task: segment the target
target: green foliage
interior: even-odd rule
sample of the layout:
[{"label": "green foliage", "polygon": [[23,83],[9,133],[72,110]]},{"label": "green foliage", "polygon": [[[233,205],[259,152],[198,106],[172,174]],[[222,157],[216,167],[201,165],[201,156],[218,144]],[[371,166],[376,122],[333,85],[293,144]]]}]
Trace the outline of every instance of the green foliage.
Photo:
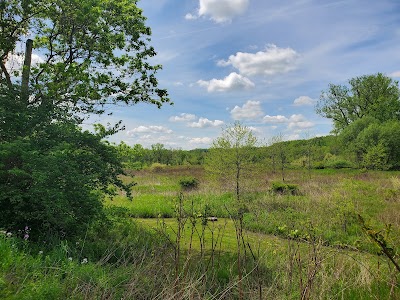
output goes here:
[{"label": "green foliage", "polygon": [[271,191],[278,194],[284,194],[299,195],[300,193],[298,185],[279,182],[272,182],[271,187]]},{"label": "green foliage", "polygon": [[378,144],[378,145],[370,147],[367,151],[364,156],[363,165],[366,169],[379,170],[384,170],[389,168],[388,161],[388,156],[386,147],[381,143]]},{"label": "green foliage", "polygon": [[[88,113],[103,114],[105,104],[115,103],[135,104],[139,102],[151,103],[159,107],[169,101],[166,91],[158,88],[158,82],[154,74],[162,67],[145,62],[156,54],[154,48],[147,45],[151,31],[145,24],[145,19],[135,1],[108,1],[100,0],[71,2],[40,0],[14,1],[0,2],[0,17],[2,21],[0,35],[0,101],[0,205],[3,209],[0,227],[15,232],[29,227],[31,239],[43,238],[49,234],[67,237],[83,234],[90,223],[102,215],[102,199],[104,194],[115,194],[117,190],[112,185],[122,188],[130,197],[130,186],[123,184],[118,175],[123,173],[122,165],[115,148],[102,141],[106,137],[121,130],[120,122],[110,128],[95,124],[96,134],[81,130],[79,126]],[[13,82],[5,63],[10,56],[14,55],[17,43],[24,40],[28,32],[34,40],[34,49],[40,51],[45,61],[32,66],[29,87],[29,97],[23,97],[19,86]],[[129,149],[120,146],[119,155]]]},{"label": "green foliage", "polygon": [[166,165],[165,164],[157,163],[153,163],[149,168],[152,172],[157,173],[159,173],[166,169]]},{"label": "green foliage", "polygon": [[220,183],[222,187],[227,188],[234,193],[238,202],[240,202],[240,198],[244,191],[246,186],[250,184],[250,174],[254,174],[257,170],[256,165],[257,165],[256,154],[257,139],[249,128],[237,122],[232,125],[224,129],[220,137],[214,140],[205,160],[205,170],[214,180]]},{"label": "green foliage", "polygon": [[400,142],[400,121],[393,121],[381,122],[372,118],[366,117],[356,121],[345,129],[340,136],[341,142],[343,146],[348,148],[347,152],[353,154],[358,165],[370,169],[378,169],[383,170],[392,168],[396,169],[400,168],[400,152],[398,146]]},{"label": "green foliage", "polygon": [[328,90],[322,93],[316,110],[320,115],[333,120],[334,130],[337,134],[354,122],[365,117],[372,117],[381,122],[385,122],[391,120],[399,120],[400,112],[400,92],[398,82],[380,73],[373,75],[366,75],[350,79],[348,86],[330,84]]},{"label": "green foliage", "polygon": [[[27,31],[33,36],[34,46],[44,57],[44,62],[32,67],[30,89],[34,97],[28,101],[33,104],[57,106],[69,112],[78,113],[104,113],[103,106],[108,102],[132,104],[144,102],[159,106],[170,101],[165,90],[157,88],[158,82],[154,74],[162,67],[158,65],[153,66],[145,60],[156,55],[154,48],[147,45],[151,31],[145,24],[145,18],[134,0],[110,1],[99,0],[66,2],[62,0],[51,1],[47,0],[16,1],[12,0],[2,4],[1,14],[2,26],[0,37],[0,60],[6,79],[11,75],[3,62],[14,52],[17,41],[23,40]],[[8,86],[12,85],[9,79]]]},{"label": "green foliage", "polygon": [[199,180],[197,178],[193,177],[189,176],[191,177],[185,177],[180,179],[179,182],[180,185],[182,189],[187,190],[195,189],[197,188],[199,184]]},{"label": "green foliage", "polygon": [[44,237],[50,233],[58,234],[62,236],[71,236],[83,233],[90,222],[101,215],[102,201],[101,191],[107,193],[109,184],[114,184],[123,188],[124,186],[117,176],[123,172],[113,147],[101,142],[101,137],[87,132],[81,132],[74,124],[58,123],[51,123],[33,135],[0,144],[0,188],[2,192],[0,196],[0,204],[3,208],[3,214],[0,223],[0,227],[16,232],[28,226],[32,229],[32,238]]}]

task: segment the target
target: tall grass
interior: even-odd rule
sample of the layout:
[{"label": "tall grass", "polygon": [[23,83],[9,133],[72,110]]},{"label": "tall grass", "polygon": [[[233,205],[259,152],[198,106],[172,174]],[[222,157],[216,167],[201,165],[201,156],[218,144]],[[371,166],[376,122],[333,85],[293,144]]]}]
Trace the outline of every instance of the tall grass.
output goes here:
[{"label": "tall grass", "polygon": [[[253,178],[257,186],[245,195],[244,233],[240,251],[240,270],[237,264],[237,239],[231,213],[235,204],[231,194],[210,184],[200,168],[165,168],[155,172],[151,170],[135,171],[135,178],[125,177],[124,181],[136,180],[137,184],[133,189],[134,199],[130,201],[121,195],[105,202],[107,219],[99,221],[88,228],[85,237],[72,241],[49,240],[34,244],[0,232],[0,299],[238,299],[241,292],[244,299],[400,299],[400,284],[398,275],[393,267],[364,233],[355,216],[360,213],[372,227],[386,235],[393,249],[400,249],[399,192],[399,172],[363,172],[351,170],[320,170],[307,173],[298,170],[285,172],[285,183],[296,184],[300,191],[295,195],[274,193],[271,189],[272,182],[280,181],[279,174],[265,172]],[[180,190],[179,179],[183,176],[195,176],[199,181],[198,188],[187,191]],[[209,221],[210,216],[217,217],[218,221]]]}]

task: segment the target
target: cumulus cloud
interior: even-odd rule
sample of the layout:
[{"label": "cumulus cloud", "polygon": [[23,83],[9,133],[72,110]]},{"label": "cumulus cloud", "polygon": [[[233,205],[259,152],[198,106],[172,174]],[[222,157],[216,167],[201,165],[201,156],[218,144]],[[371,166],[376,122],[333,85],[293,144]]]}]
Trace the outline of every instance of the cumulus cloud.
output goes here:
[{"label": "cumulus cloud", "polygon": [[235,72],[233,72],[223,79],[213,79],[209,81],[200,80],[196,83],[202,87],[206,87],[208,92],[220,92],[237,90],[253,88],[256,85],[252,81],[245,77]]},{"label": "cumulus cloud", "polygon": [[173,116],[169,118],[169,121],[174,122],[187,122],[194,121],[196,119],[196,115],[192,114],[184,113],[182,113],[178,116]]},{"label": "cumulus cloud", "polygon": [[280,48],[273,44],[269,44],[265,50],[254,53],[237,52],[236,55],[231,55],[227,61],[222,60],[218,62],[218,66],[227,66],[231,65],[240,71],[240,73],[246,76],[265,75],[269,76],[282,73],[286,73],[295,69],[299,55],[296,51],[290,48]]},{"label": "cumulus cloud", "polygon": [[215,127],[216,127],[220,126],[224,124],[224,122],[220,120],[216,120],[212,121],[206,118],[199,118],[198,122],[193,122],[189,124],[189,127],[198,128]]},{"label": "cumulus cloud", "polygon": [[263,118],[263,122],[268,123],[274,123],[272,124],[280,123],[284,123],[288,122],[288,120],[285,116],[279,115],[273,116],[267,115]]},{"label": "cumulus cloud", "polygon": [[259,101],[253,101],[249,100],[242,107],[238,106],[235,106],[231,111],[231,115],[234,120],[251,119],[256,119],[260,117],[264,114],[262,110],[261,105]]},{"label": "cumulus cloud", "polygon": [[185,15],[185,19],[188,20],[194,20],[198,18],[198,16],[196,15],[190,14],[192,13],[188,13]]},{"label": "cumulus cloud", "polygon": [[131,130],[127,131],[127,133],[125,133],[129,136],[132,136],[136,134],[147,133],[167,133],[169,134],[173,132],[173,131],[163,126],[139,126]]},{"label": "cumulus cloud", "polygon": [[247,9],[250,0],[199,0],[199,6],[198,11],[196,15],[190,13],[186,14],[185,19],[190,20],[196,19],[199,17],[207,17],[217,23],[231,22],[234,17],[243,14]]},{"label": "cumulus cloud", "polygon": [[272,116],[266,115],[262,120],[266,123],[277,124],[281,124],[285,123],[287,124],[287,128],[291,130],[306,129],[313,127],[315,125],[313,122],[306,120],[306,119],[303,115],[299,114],[294,114],[289,117],[287,117],[280,115]]},{"label": "cumulus cloud", "polygon": [[315,105],[315,100],[307,96],[301,96],[297,98],[296,98],[293,103],[296,106]]},{"label": "cumulus cloud", "polygon": [[192,144],[202,144],[206,145],[211,143],[212,141],[212,139],[208,137],[203,137],[201,138],[193,138],[189,139],[189,143]]}]

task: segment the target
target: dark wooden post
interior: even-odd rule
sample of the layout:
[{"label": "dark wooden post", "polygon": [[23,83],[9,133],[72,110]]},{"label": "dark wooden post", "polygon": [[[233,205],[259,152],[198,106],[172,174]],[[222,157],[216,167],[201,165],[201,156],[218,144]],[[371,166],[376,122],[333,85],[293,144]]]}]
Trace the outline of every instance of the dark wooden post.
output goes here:
[{"label": "dark wooden post", "polygon": [[26,42],[25,58],[23,68],[22,74],[21,93],[21,100],[27,104],[28,104],[29,94],[29,81],[31,65],[32,56],[33,40],[29,39]]}]

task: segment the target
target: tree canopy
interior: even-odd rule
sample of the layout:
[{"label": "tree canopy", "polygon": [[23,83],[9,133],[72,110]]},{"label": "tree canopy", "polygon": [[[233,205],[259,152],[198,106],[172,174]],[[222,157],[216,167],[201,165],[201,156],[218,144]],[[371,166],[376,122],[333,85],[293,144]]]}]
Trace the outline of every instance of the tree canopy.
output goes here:
[{"label": "tree canopy", "polygon": [[252,133],[251,129],[243,125],[239,121],[225,128],[220,136],[214,140],[206,156],[205,163],[205,168],[207,172],[225,187],[234,192],[237,202],[241,202],[241,196],[245,187],[249,185],[250,174],[254,174],[255,170],[255,158],[256,154],[255,149],[258,145],[257,137]]},{"label": "tree canopy", "polygon": [[59,109],[64,109],[72,113],[103,113],[105,104],[121,102],[128,104],[143,102],[151,103],[160,106],[169,101],[166,90],[157,88],[158,83],[155,74],[162,66],[150,64],[147,60],[156,55],[154,48],[148,45],[151,29],[145,25],[145,18],[134,0],[93,0],[87,1],[67,0],[12,0],[10,1],[0,1],[0,57],[1,75],[8,87],[12,86],[13,70],[7,62],[19,55],[17,48],[28,38],[32,38],[37,59],[37,63],[33,65],[30,81],[30,96],[28,105],[43,106],[55,106]]},{"label": "tree canopy", "polygon": [[[151,31],[145,24],[145,18],[134,0],[91,0],[87,1],[73,0],[0,0],[0,205],[2,212],[0,227],[15,233],[29,226],[33,238],[45,237],[49,232],[65,238],[84,233],[88,225],[101,214],[103,193],[112,194],[114,189],[109,189],[110,185],[117,185],[129,195],[129,185],[123,184],[117,175],[124,173],[116,148],[103,141],[105,137],[116,132],[120,123],[109,129],[97,124],[95,133],[82,131],[79,125],[88,114],[101,114],[105,112],[108,104],[123,103],[128,105],[143,102],[158,106],[170,102],[166,90],[159,89],[155,74],[162,66],[149,64],[148,60],[157,53],[149,44]],[[21,54],[17,50],[25,44],[30,45],[32,40],[36,62],[30,66],[13,65],[11,61],[20,61]],[[20,73],[30,74],[26,95],[20,84]],[[30,56],[27,51],[26,60]]]},{"label": "tree canopy", "polygon": [[317,113],[327,118],[332,119],[335,133],[339,133],[351,124],[357,120],[368,116],[376,119],[380,121],[396,120],[400,120],[400,91],[398,82],[380,73],[372,75],[366,75],[349,79],[349,85],[340,85],[330,84],[327,90],[322,92],[321,96],[316,108]]}]

